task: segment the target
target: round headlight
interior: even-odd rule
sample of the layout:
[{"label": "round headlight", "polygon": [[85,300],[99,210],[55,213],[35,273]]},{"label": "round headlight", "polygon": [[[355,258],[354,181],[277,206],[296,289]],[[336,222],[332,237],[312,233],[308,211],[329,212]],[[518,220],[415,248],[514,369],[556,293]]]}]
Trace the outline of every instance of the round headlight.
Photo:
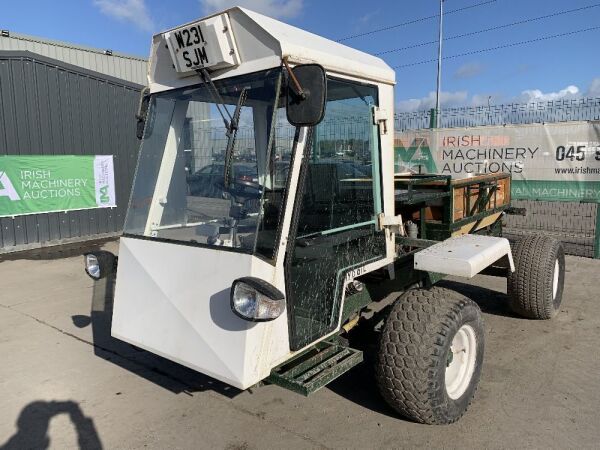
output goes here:
[{"label": "round headlight", "polygon": [[97,257],[93,254],[84,254],[85,262],[85,271],[91,278],[96,279],[100,279],[101,272],[99,263]]},{"label": "round headlight", "polygon": [[114,272],[117,264],[117,257],[110,252],[106,251],[97,251],[84,254],[84,267],[86,272],[92,279],[97,280],[101,279]]},{"label": "round headlight", "polygon": [[233,312],[240,317],[246,320],[255,321],[263,321],[272,320],[280,316],[285,309],[285,302],[284,295],[274,287],[265,281],[252,277],[245,277],[234,281],[231,292],[231,307]]},{"label": "round headlight", "polygon": [[257,298],[258,294],[255,289],[252,288],[244,283],[237,283],[234,288],[233,296],[234,308],[239,314],[247,318],[253,318],[256,316],[258,305],[258,300]]}]

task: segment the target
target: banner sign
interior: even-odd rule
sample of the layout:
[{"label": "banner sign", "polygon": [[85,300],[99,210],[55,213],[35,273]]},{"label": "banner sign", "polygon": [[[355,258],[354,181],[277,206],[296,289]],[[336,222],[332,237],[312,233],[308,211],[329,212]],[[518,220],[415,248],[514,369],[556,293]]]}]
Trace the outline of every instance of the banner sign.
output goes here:
[{"label": "banner sign", "polygon": [[115,194],[113,159],[112,155],[26,156],[9,156],[0,156],[0,217],[9,217],[28,214],[111,207],[116,207]]},{"label": "banner sign", "polygon": [[455,178],[463,178],[484,173],[499,173],[504,172],[512,174],[512,198],[519,199],[568,201],[600,202],[600,122],[568,122],[562,123],[461,128],[409,131],[397,134],[395,142],[395,173],[407,171],[437,173],[450,175]]}]

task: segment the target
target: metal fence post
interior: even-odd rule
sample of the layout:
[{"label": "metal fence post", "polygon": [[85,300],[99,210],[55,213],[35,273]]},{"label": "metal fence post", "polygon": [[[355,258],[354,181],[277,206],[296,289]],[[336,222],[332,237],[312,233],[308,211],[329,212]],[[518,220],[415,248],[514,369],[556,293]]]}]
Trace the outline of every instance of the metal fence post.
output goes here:
[{"label": "metal fence post", "polygon": [[432,129],[437,128],[437,112],[435,108],[431,108],[430,111],[430,119],[429,128]]}]

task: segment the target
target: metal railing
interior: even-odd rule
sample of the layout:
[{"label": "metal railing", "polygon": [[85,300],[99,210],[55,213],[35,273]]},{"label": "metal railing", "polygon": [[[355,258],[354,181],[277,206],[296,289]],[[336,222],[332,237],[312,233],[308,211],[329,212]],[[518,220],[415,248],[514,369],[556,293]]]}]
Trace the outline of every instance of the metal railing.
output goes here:
[{"label": "metal railing", "polygon": [[[500,105],[441,109],[440,114],[440,128],[449,128],[500,125],[515,124],[548,123],[574,121],[581,121],[600,120],[600,98],[582,98],[577,99],[542,102],[517,103]],[[397,132],[430,128],[434,109],[424,111],[395,113],[395,128]]]}]

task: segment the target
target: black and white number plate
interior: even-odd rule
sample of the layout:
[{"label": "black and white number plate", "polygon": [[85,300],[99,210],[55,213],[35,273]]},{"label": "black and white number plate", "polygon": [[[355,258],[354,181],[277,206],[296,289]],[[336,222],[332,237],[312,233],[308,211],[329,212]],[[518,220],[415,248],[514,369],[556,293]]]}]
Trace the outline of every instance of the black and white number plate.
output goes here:
[{"label": "black and white number plate", "polygon": [[181,73],[192,72],[200,68],[216,69],[234,66],[239,64],[237,50],[228,17],[225,13],[218,16],[173,30],[165,34],[168,46],[176,71]]}]

